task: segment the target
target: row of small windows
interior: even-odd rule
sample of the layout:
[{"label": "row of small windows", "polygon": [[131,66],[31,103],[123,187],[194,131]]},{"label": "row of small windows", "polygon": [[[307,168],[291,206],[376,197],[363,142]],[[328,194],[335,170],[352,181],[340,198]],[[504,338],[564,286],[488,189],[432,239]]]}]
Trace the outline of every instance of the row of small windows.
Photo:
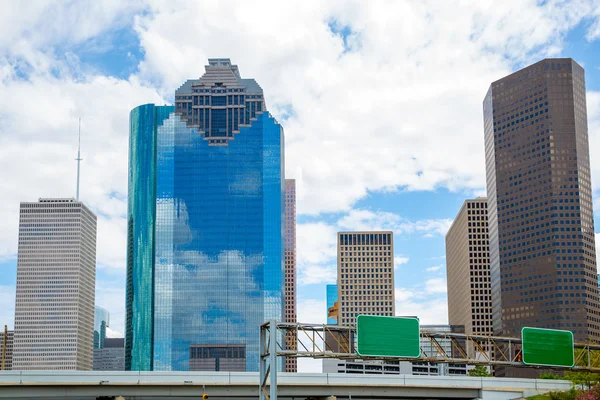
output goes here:
[{"label": "row of small windows", "polygon": [[344,246],[355,245],[392,245],[391,234],[339,234],[338,236],[339,244]]}]

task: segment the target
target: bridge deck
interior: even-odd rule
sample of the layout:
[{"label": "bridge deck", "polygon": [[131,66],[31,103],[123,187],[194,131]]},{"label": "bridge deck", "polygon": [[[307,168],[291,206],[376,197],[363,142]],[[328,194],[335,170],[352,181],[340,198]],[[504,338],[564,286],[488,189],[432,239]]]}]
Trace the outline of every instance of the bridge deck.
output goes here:
[{"label": "bridge deck", "polygon": [[[134,396],[136,400],[158,398],[180,399],[199,398],[203,392],[211,398],[250,399],[257,400],[259,393],[259,373],[195,372],[125,372],[6,371],[0,373],[0,398],[23,399],[27,398],[54,399],[79,399],[121,395],[127,398]],[[467,399],[486,398],[503,399],[517,398],[527,394],[543,393],[553,390],[568,390],[571,382],[546,380],[499,378],[451,377],[396,375],[305,374],[278,373],[278,397],[288,399],[302,399],[310,397],[324,397],[333,395],[342,398],[373,399]]]}]

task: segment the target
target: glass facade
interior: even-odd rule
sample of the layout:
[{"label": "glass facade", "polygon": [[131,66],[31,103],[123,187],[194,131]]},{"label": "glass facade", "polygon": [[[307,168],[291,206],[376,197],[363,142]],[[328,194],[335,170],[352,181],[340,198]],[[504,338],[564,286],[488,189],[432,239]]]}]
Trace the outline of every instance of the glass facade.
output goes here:
[{"label": "glass facade", "polygon": [[[227,119],[218,113],[209,113],[208,129],[204,133],[184,118],[176,95],[176,107],[141,106],[131,111],[129,223],[126,368],[132,370],[190,370],[190,349],[208,345],[242,347],[245,354],[247,371],[257,371],[259,363],[258,343],[259,325],[270,319],[282,320],[284,299],[284,131],[268,112],[253,112],[248,121],[228,141],[211,139],[228,133]],[[243,84],[236,67],[222,63],[212,68],[212,59],[206,74],[189,90],[225,90],[229,87]],[[190,109],[185,115],[196,115],[197,108]],[[225,107],[214,96],[215,107]],[[210,103],[211,96],[206,95],[203,104]]]},{"label": "glass facade", "polygon": [[337,308],[338,296],[338,284],[330,284],[326,286],[326,301],[327,311],[326,309],[327,317],[327,324],[336,325],[338,324],[338,317],[334,315],[337,314],[337,310],[335,312],[331,312]]},{"label": "glass facade", "polygon": [[103,349],[106,336],[106,328],[110,326],[110,314],[106,309],[96,306],[95,305],[94,324],[94,349]]}]

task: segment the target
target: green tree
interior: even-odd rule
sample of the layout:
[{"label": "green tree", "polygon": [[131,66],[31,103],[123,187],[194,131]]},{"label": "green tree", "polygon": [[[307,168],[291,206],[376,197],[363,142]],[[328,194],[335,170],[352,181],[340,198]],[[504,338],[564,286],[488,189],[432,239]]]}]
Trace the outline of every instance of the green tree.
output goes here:
[{"label": "green tree", "polygon": [[480,377],[491,377],[492,375],[485,366],[481,365],[477,365],[475,368],[471,369],[468,373],[469,376]]},{"label": "green tree", "polygon": [[542,379],[558,380],[565,379],[559,375],[549,372],[547,373],[541,374],[539,378]]},{"label": "green tree", "polygon": [[600,374],[584,371],[579,372],[571,371],[566,371],[564,375],[567,379],[571,381],[575,386],[579,386],[585,389],[589,389],[596,385],[600,382]]}]

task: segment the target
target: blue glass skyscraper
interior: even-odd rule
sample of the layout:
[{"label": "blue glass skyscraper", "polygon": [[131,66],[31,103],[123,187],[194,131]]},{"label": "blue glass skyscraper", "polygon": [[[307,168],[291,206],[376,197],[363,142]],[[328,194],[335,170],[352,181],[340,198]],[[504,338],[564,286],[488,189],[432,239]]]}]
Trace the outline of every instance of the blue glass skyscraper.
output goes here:
[{"label": "blue glass skyscraper", "polygon": [[326,296],[327,318],[327,324],[338,325],[338,284],[327,284],[326,287]]},{"label": "blue glass skyscraper", "polygon": [[104,343],[106,336],[106,328],[110,326],[110,313],[105,309],[99,306],[95,306],[94,331],[94,349],[100,349],[104,347]]},{"label": "blue glass skyscraper", "polygon": [[142,105],[132,110],[130,117],[130,143],[126,316],[126,370],[192,370],[257,371],[259,362],[259,325],[270,319],[283,320],[284,284],[284,142],[283,129],[266,110],[262,89],[253,79],[242,79],[236,66],[227,59],[210,59],[205,74],[199,79],[186,81],[175,93],[175,106]]}]

